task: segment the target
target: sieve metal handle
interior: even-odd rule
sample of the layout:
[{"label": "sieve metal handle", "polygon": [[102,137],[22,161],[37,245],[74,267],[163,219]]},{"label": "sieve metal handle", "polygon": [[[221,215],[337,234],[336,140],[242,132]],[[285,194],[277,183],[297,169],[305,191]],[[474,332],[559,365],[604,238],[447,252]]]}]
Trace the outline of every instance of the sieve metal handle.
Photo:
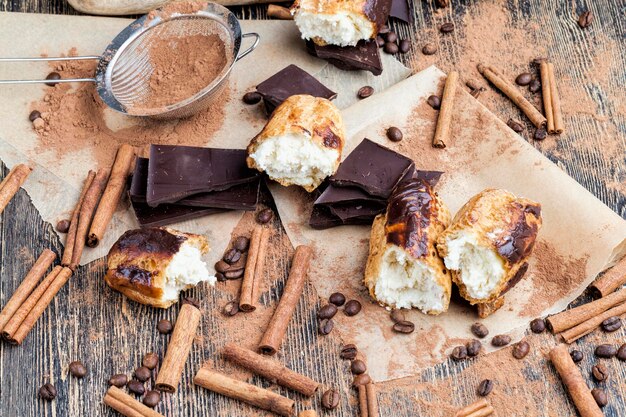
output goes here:
[{"label": "sieve metal handle", "polygon": [[[88,60],[100,60],[101,56],[74,56],[70,57],[33,57],[11,58],[0,58],[0,62],[36,62],[65,61]],[[39,80],[0,80],[0,84],[24,84],[47,83],[56,83],[83,82],[96,82],[96,78],[76,78],[72,79],[46,80],[47,79]]]},{"label": "sieve metal handle", "polygon": [[253,37],[255,38],[254,43],[247,49],[241,53],[236,57],[235,61],[237,61],[241,59],[250,53],[258,46],[260,40],[260,36],[258,33],[250,32],[252,33],[247,33],[242,35],[242,38]]}]

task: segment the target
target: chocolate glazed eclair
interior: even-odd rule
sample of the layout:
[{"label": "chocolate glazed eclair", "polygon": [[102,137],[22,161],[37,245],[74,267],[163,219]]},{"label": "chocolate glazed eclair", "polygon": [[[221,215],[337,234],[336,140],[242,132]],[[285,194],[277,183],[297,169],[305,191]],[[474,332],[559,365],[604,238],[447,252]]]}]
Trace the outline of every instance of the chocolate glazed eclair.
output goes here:
[{"label": "chocolate glazed eclair", "polygon": [[450,211],[427,182],[420,179],[411,178],[403,181],[397,185],[390,197],[386,213],[377,216],[373,225],[370,242],[370,250],[365,273],[365,284],[368,288],[372,297],[381,304],[395,308],[417,308],[426,313],[435,315],[446,311],[449,305],[451,290],[451,278],[435,248],[435,243],[450,221]]}]

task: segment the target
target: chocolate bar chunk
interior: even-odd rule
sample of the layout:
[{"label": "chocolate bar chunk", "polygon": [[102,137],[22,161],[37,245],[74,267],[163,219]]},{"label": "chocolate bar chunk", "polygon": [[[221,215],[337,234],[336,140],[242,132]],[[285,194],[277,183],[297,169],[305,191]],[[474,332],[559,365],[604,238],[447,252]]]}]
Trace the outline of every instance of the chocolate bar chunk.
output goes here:
[{"label": "chocolate bar chunk", "polygon": [[293,95],[306,94],[331,100],[336,98],[337,94],[329,89],[308,73],[295,65],[290,65],[261,83],[256,87],[258,93],[262,95],[267,112],[271,114],[277,106],[289,97]]},{"label": "chocolate bar chunk", "polygon": [[159,145],[152,145],[150,149],[150,160],[148,166],[147,188],[146,201],[152,207],[165,203],[173,203],[192,195],[206,192],[227,190],[234,186],[258,181],[259,173],[247,167],[245,150],[229,149],[218,149],[183,146]]},{"label": "chocolate bar chunk", "polygon": [[392,17],[394,17],[408,23],[412,22],[412,16],[410,13],[409,5],[407,0],[392,0],[390,15]]},{"label": "chocolate bar chunk", "polygon": [[306,42],[308,52],[312,55],[318,57],[327,61],[340,69],[349,71],[356,70],[363,70],[368,71],[375,75],[380,75],[383,71],[379,48],[375,40],[368,41],[362,40],[355,46],[348,46],[342,47],[334,45],[330,45],[320,46],[311,41]]},{"label": "chocolate bar chunk", "polygon": [[409,158],[382,146],[368,139],[364,139],[348,156],[340,165],[336,174],[330,177],[331,184],[338,186],[356,186],[370,195],[387,199],[396,185],[404,178],[408,171],[414,169],[414,164]]}]

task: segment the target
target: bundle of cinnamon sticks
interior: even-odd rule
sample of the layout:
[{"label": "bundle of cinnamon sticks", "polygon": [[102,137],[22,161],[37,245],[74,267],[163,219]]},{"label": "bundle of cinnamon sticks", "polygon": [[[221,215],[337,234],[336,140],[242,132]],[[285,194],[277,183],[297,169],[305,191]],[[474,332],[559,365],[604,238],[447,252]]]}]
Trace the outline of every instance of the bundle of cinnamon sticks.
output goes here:
[{"label": "bundle of cinnamon sticks", "polygon": [[363,385],[358,385],[358,397],[360,413],[360,417],[379,417],[378,403],[376,395],[376,391],[374,383],[370,382]]}]

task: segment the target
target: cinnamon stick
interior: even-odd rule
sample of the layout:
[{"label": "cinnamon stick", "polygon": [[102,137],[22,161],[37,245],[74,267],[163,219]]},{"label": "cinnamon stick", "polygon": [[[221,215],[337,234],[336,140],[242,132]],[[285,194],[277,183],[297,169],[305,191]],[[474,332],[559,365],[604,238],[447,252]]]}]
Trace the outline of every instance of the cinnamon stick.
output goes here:
[{"label": "cinnamon stick", "polygon": [[17,330],[8,339],[8,341],[13,344],[21,344],[33,327],[39,318],[49,305],[58,292],[67,282],[74,272],[69,268],[63,267],[54,278],[25,318],[24,319]]},{"label": "cinnamon stick", "polygon": [[542,89],[542,99],[544,110],[545,116],[547,120],[547,125],[546,127],[548,132],[554,132],[554,114],[552,106],[551,89],[550,84],[549,67],[547,61],[542,60],[539,65],[540,74]]},{"label": "cinnamon stick", "polygon": [[595,298],[599,298],[604,297],[612,293],[612,292],[626,283],[626,256],[625,256],[612,267],[606,271],[598,278],[594,282],[591,286],[590,289]]},{"label": "cinnamon stick", "polygon": [[158,390],[172,393],[176,391],[181,378],[183,369],[191,348],[200,321],[201,315],[200,310],[191,304],[183,304],[181,308],[164,358],[156,380],[156,387]]},{"label": "cinnamon stick", "polygon": [[525,98],[518,88],[508,81],[498,71],[492,67],[486,67],[479,64],[478,67],[478,71],[497,88],[511,100],[515,105],[519,107],[536,127],[539,128],[545,126],[547,122],[546,118]]},{"label": "cinnamon stick", "polygon": [[626,314],[626,303],[622,303],[584,322],[561,333],[561,336],[566,343],[570,343],[590,333],[602,324],[602,322],[610,317]]},{"label": "cinnamon stick", "polygon": [[315,410],[302,410],[298,415],[298,417],[316,417],[318,416]]},{"label": "cinnamon stick", "polygon": [[259,345],[259,352],[266,354],[273,355],[277,352],[281,345],[289,323],[294,312],[303,290],[312,253],[312,247],[301,245],[296,248],[289,276],[282,295],[277,307]]},{"label": "cinnamon stick", "polygon": [[620,304],[626,302],[626,287],[605,297],[562,312],[549,317],[546,320],[549,328],[553,334],[560,333],[576,326],[591,319]]},{"label": "cinnamon stick", "polygon": [[573,361],[569,352],[568,345],[561,344],[550,351],[550,359],[560,376],[581,416],[582,417],[601,417],[604,415],[598,406],[592,395],[581,374],[579,368]]},{"label": "cinnamon stick", "polygon": [[126,144],[122,144],[118,150],[111,171],[109,179],[93,219],[87,240],[87,245],[91,247],[97,246],[102,238],[112,217],[118,205],[126,185],[127,178],[130,173],[131,167],[135,158],[135,148]]},{"label": "cinnamon stick", "polygon": [[103,192],[107,181],[108,173],[107,169],[99,169],[96,174],[87,191],[82,202],[79,210],[78,223],[74,247],[71,260],[70,268],[74,270],[78,267],[85,245],[89,228],[95,211]]},{"label": "cinnamon stick", "polygon": [[274,19],[287,20],[293,20],[293,16],[288,8],[272,4],[269,4],[267,11],[267,16]]},{"label": "cinnamon stick", "polygon": [[33,169],[24,164],[18,164],[10,170],[10,171],[0,184],[0,213],[2,213],[8,204],[20,188],[30,174]]},{"label": "cinnamon stick", "polygon": [[486,399],[482,398],[481,399],[461,409],[456,412],[455,417],[485,417],[493,414],[494,410],[492,406],[488,403]]},{"label": "cinnamon stick", "polygon": [[365,384],[367,401],[368,417],[379,417],[378,401],[376,395],[376,391],[375,386],[372,382]]},{"label": "cinnamon stick", "polygon": [[105,404],[127,417],[164,417],[163,415],[148,407],[129,395],[119,388],[111,386],[108,390],[103,400]]},{"label": "cinnamon stick", "polygon": [[32,292],[35,288],[56,257],[55,253],[48,249],[45,249],[36,261],[4,307],[0,313],[0,331],[2,331],[4,327]]},{"label": "cinnamon stick", "polygon": [[294,401],[268,390],[229,377],[213,370],[203,367],[197,373],[194,378],[195,384],[228,397],[245,402],[256,407],[276,413],[283,416],[291,416],[294,408]]},{"label": "cinnamon stick", "polygon": [[552,131],[548,130],[549,133],[554,133],[558,134],[562,133],[564,129],[563,125],[562,114],[560,99],[557,88],[556,83],[553,63],[548,63],[548,71],[550,92],[551,104],[554,122],[554,126]]},{"label": "cinnamon stick", "polygon": [[251,371],[255,374],[262,376],[267,379],[273,381],[282,386],[301,393],[307,396],[314,395],[319,386],[319,383],[286,367],[280,363],[272,359],[236,345],[232,343],[228,343],[223,350],[223,356],[228,360]]},{"label": "cinnamon stick", "polygon": [[360,414],[358,415],[361,417],[369,417],[368,403],[367,398],[367,393],[366,386],[364,385],[359,385],[357,386],[358,392],[358,398]]},{"label": "cinnamon stick", "polygon": [[70,267],[72,263],[73,254],[75,246],[78,227],[80,210],[86,195],[96,175],[94,171],[90,170],[85,181],[77,203],[73,210],[69,229],[66,238],[65,246],[61,261],[61,265]]},{"label": "cinnamon stick", "polygon": [[445,83],[441,104],[437,121],[436,128],[432,143],[432,146],[436,148],[445,148],[449,138],[450,138],[450,129],[452,120],[455,96],[459,75],[457,71],[451,71],[447,76]]},{"label": "cinnamon stick", "polygon": [[268,244],[270,233],[270,229],[258,225],[253,231],[250,242],[243,280],[241,286],[239,309],[245,312],[250,312],[256,310],[259,293],[259,288],[262,281]]}]

